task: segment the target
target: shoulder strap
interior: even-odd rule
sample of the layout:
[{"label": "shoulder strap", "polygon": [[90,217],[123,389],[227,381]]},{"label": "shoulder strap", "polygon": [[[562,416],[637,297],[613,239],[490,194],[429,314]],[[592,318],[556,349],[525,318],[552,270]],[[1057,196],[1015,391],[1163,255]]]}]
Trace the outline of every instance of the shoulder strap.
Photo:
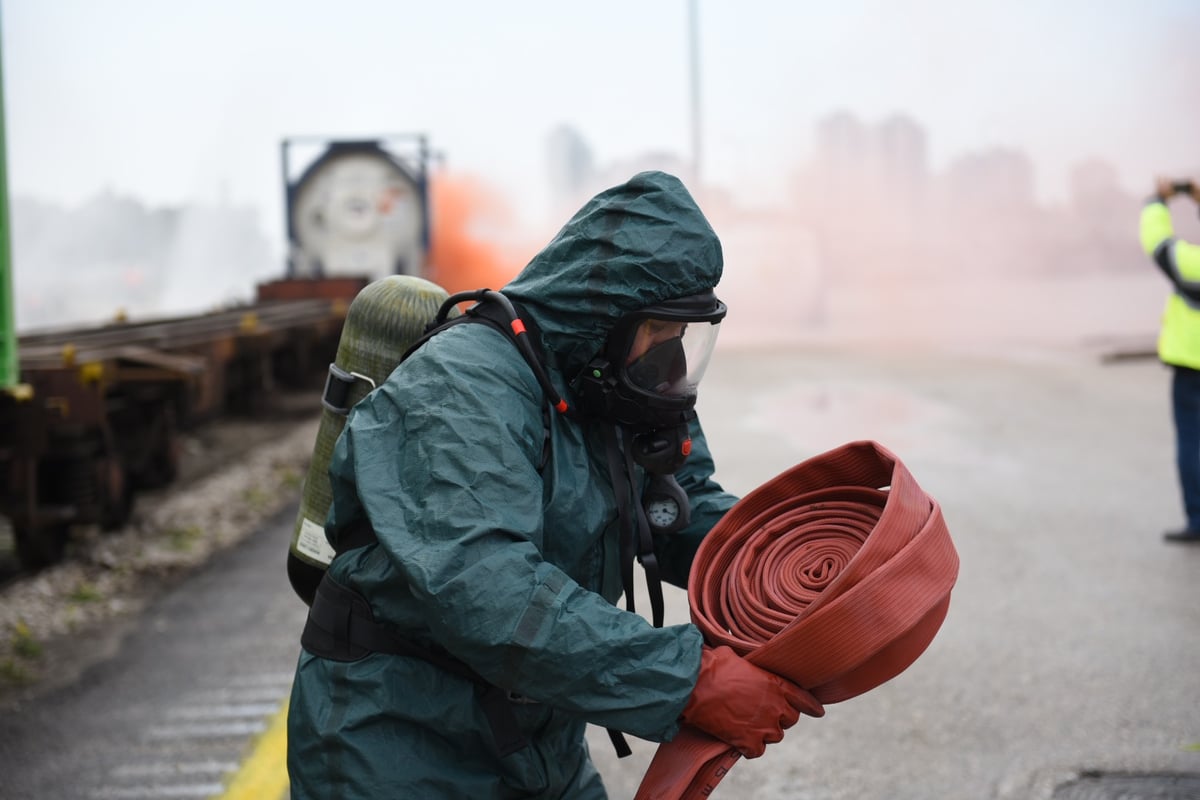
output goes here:
[{"label": "shoulder strap", "polygon": [[[479,303],[462,316],[454,320],[473,320],[490,325],[515,343],[516,337],[505,309],[496,304]],[[538,466],[539,474],[543,472],[550,459],[551,447],[550,398],[540,406],[543,423],[543,444],[541,457]],[[513,304],[517,313],[516,320],[521,322],[536,340],[540,340],[540,332],[532,319],[525,321],[518,306]],[[538,369],[544,373],[544,365],[538,360]]]},{"label": "shoulder strap", "polygon": [[[479,302],[464,314],[451,319],[445,318],[452,303],[445,304],[436,318],[427,325],[424,334],[407,349],[401,357],[400,364],[434,336],[450,327],[471,322],[486,324],[497,330],[511,340],[516,339],[511,320],[521,321],[521,317],[514,311],[511,317],[505,308],[493,303]],[[376,542],[374,529],[366,519],[359,519],[346,527],[339,537],[338,554]],[[543,446],[538,468],[539,474],[543,473],[551,455],[551,428],[549,402],[541,405],[543,428]],[[537,332],[536,326],[530,320],[529,327]]]},{"label": "shoulder strap", "polygon": [[[475,291],[455,294],[444,301],[435,318],[426,327],[425,333],[407,349],[400,359],[401,363],[434,336],[452,326],[470,322],[487,324],[513,342],[519,352],[533,372],[545,395],[546,403],[542,405],[543,430],[543,446],[538,468],[539,473],[543,472],[551,455],[550,417],[549,408],[553,407],[559,414],[570,415],[570,409],[549,380],[545,367],[528,338],[531,332],[536,340],[541,340],[540,332],[535,322],[520,313],[519,307],[501,293],[486,288]],[[454,318],[448,318],[450,310],[459,303],[471,300],[477,301],[463,314]]]},{"label": "shoulder strap", "polygon": [[[511,340],[534,374],[545,395],[547,403],[558,413],[569,416],[573,413],[569,406],[551,382],[543,364],[531,343],[525,320],[519,314],[512,301],[500,292],[484,288],[472,291],[453,294],[444,301],[434,320],[427,329],[432,333],[446,324],[450,310],[459,303],[475,300],[475,304],[467,310],[465,317],[482,317],[490,323],[496,325]],[[426,337],[421,338],[410,351],[426,341]],[[529,325],[536,327],[531,319]]]}]

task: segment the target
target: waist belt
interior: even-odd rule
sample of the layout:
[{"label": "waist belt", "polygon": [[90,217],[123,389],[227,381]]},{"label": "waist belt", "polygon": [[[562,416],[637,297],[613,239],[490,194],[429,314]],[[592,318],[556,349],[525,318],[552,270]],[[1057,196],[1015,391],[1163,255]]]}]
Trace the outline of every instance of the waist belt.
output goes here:
[{"label": "waist belt", "polygon": [[[825,705],[854,697],[900,674],[924,651],[943,622],[958,571],[958,558],[937,502],[923,491],[898,458],[874,442],[854,442],[803,462],[748,494],[725,515],[700,544],[689,578],[690,615],[710,646],[727,645],[754,664],[808,689]],[[673,741],[660,745],[640,785],[636,800],[684,800],[707,797],[740,756],[735,749],[686,724]]]},{"label": "waist belt", "polygon": [[[356,622],[354,641],[359,642],[357,656],[337,660],[356,660],[371,652],[394,653],[422,658],[469,679],[487,685],[485,681],[462,662],[434,651],[428,651],[403,641],[393,642],[394,632],[374,622],[369,606],[363,598],[345,589],[326,577],[321,584],[327,582],[350,595],[350,602],[357,603],[359,617],[365,618],[370,623]],[[339,535],[336,551],[340,553],[377,543],[378,538],[370,522],[361,518],[349,524]],[[611,728],[606,731],[619,758],[629,756],[632,752],[622,732]],[[526,702],[530,701],[510,695],[513,702]],[[659,607],[656,625],[661,625],[661,608]],[[495,731],[496,723],[489,716],[489,721]],[[402,650],[382,649],[401,646]],[[524,739],[516,749],[524,747]],[[373,628],[382,628],[381,632],[375,632]],[[543,467],[547,457],[543,453]],[[310,621],[314,611],[310,610]],[[627,588],[627,596],[632,596]],[[659,592],[661,605],[661,586]]]},{"label": "waist belt", "polygon": [[420,646],[407,640],[386,624],[375,621],[369,605],[361,595],[337,583],[326,574],[318,585],[301,638],[302,647],[314,655],[339,662],[357,661],[373,653],[381,653],[418,658],[478,685],[483,689],[479,699],[493,736],[498,756],[505,757],[525,747],[529,742],[519,729],[512,704],[533,702],[491,684],[464,663],[448,654]]}]

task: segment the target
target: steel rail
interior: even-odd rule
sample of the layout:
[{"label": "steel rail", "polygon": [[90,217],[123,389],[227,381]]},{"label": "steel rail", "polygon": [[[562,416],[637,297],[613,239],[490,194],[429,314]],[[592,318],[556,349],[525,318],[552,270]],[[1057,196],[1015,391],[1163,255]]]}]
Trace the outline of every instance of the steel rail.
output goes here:
[{"label": "steel rail", "polygon": [[118,357],[132,347],[145,347],[165,351],[184,350],[235,337],[272,337],[312,328],[324,321],[339,325],[345,316],[345,304],[325,299],[264,302],[198,316],[156,320],[134,323],[115,323],[98,327],[45,332],[21,337],[20,344],[24,367],[63,363],[65,349],[69,348],[75,361],[101,360]]}]

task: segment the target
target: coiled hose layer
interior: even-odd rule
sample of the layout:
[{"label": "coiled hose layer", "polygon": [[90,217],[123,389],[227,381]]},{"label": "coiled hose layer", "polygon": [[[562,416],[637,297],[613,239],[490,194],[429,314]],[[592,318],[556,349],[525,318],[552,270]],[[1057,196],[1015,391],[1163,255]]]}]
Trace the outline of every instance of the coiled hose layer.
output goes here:
[{"label": "coiled hose layer", "polygon": [[[926,649],[945,617],[960,563],[937,502],[923,491],[899,458],[874,441],[852,442],[801,463],[743,497],[710,532],[699,549],[688,581],[691,616],[710,646],[728,645],[746,659],[811,691],[825,705],[860,695],[901,673]],[[735,749],[687,724],[673,741],[660,745],[640,785],[636,800],[687,800],[707,797],[741,755]]]}]

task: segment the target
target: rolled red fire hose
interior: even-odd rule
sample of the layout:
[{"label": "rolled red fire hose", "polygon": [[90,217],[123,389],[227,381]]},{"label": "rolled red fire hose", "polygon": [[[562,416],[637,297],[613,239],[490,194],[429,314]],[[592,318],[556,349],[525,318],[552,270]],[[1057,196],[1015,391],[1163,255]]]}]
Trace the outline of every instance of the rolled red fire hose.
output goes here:
[{"label": "rolled red fire hose", "polygon": [[[958,572],[958,558],[937,502],[924,492],[897,457],[874,441],[853,442],[803,462],[746,495],[716,525],[700,546],[688,581],[691,616],[710,646],[727,645],[752,662],[811,691],[825,705],[860,695],[901,673],[925,650],[944,620]],[[686,724],[673,741],[660,745],[640,785],[636,800],[688,800],[707,797],[740,756],[736,749]]]}]

